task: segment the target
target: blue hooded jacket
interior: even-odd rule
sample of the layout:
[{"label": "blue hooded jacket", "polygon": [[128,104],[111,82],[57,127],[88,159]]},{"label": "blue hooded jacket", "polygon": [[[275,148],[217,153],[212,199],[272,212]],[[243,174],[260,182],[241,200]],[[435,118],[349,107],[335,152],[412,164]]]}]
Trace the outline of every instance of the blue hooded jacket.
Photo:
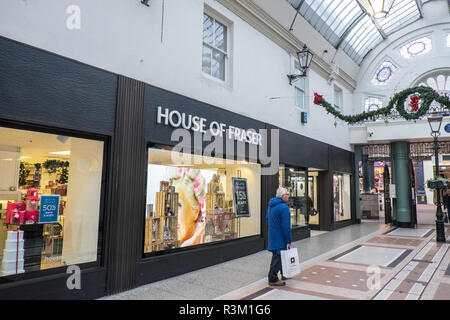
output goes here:
[{"label": "blue hooded jacket", "polygon": [[280,250],[287,250],[287,244],[290,244],[292,241],[291,231],[290,212],[289,208],[284,201],[280,198],[272,198],[269,202],[269,207],[267,212],[266,219],[269,225],[268,236],[268,250],[275,253],[280,254]]}]

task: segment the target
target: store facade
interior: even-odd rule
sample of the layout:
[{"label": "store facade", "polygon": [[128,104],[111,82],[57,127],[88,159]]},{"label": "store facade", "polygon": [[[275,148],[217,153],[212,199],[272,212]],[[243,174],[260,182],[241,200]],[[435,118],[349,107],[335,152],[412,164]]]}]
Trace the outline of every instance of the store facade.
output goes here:
[{"label": "store facade", "polygon": [[[0,238],[3,245],[0,298],[90,299],[112,294],[264,250],[267,246],[266,210],[268,202],[280,185],[289,187],[292,194],[291,215],[293,239],[308,238],[313,219],[317,220],[317,229],[330,230],[348,224],[354,220],[334,221],[333,192],[333,176],[338,174],[351,175],[352,153],[203,102],[132,79],[111,73],[0,37],[1,54],[0,61],[0,162],[4,178],[0,193],[2,227]],[[346,187],[344,178],[341,184],[337,183],[337,194]]]}]

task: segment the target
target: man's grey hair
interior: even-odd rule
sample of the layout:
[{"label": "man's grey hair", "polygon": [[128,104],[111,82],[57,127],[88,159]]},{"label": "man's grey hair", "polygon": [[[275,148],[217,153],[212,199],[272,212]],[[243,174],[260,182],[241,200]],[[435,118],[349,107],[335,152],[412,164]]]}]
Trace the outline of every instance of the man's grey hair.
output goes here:
[{"label": "man's grey hair", "polygon": [[284,195],[289,193],[287,189],[282,187],[278,188],[276,192],[276,196],[277,198],[281,198]]}]

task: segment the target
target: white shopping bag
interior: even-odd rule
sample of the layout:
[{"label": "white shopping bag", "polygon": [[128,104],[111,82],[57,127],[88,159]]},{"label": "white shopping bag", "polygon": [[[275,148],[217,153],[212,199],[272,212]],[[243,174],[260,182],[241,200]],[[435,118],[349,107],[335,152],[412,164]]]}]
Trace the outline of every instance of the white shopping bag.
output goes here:
[{"label": "white shopping bag", "polygon": [[292,248],[287,250],[282,250],[280,251],[281,255],[282,271],[283,276],[289,278],[298,275],[300,272],[300,267],[298,255],[298,252],[296,248]]}]

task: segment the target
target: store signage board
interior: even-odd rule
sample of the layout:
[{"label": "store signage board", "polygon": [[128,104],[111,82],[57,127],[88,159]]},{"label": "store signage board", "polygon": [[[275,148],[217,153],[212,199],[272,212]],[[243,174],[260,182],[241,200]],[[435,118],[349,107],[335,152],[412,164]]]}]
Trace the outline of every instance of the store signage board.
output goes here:
[{"label": "store signage board", "polygon": [[244,217],[250,217],[249,204],[247,184],[247,179],[243,178],[232,178],[233,192],[234,203],[235,211],[235,218]]},{"label": "store signage board", "polygon": [[39,223],[43,224],[48,223],[54,223],[58,222],[58,218],[60,199],[60,195],[42,195],[40,200]]},{"label": "store signage board", "polygon": [[202,133],[210,132],[212,136],[218,136],[222,137],[225,135],[229,139],[233,139],[241,142],[245,142],[250,144],[262,146],[262,135],[253,129],[244,129],[218,122],[219,121],[213,121],[208,124],[208,119],[199,116],[187,114],[183,112],[180,112],[174,109],[164,108],[158,105],[157,114],[157,123],[176,128],[180,128]]}]

